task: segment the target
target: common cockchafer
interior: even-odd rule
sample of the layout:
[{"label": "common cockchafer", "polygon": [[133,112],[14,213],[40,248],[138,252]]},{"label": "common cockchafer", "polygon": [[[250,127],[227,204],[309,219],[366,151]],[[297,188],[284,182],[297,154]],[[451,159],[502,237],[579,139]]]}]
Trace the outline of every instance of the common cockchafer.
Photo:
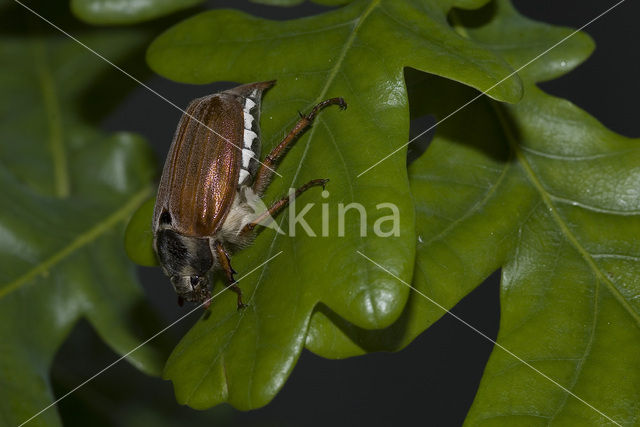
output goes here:
[{"label": "common cockchafer", "polygon": [[211,296],[207,276],[210,271],[223,270],[230,289],[236,292],[238,309],[244,307],[241,290],[235,281],[230,255],[251,243],[256,235],[256,227],[285,207],[294,198],[313,186],[324,186],[328,179],[313,179],[260,213],[261,199],[271,179],[277,164],[287,149],[312,122],[319,111],[327,106],[335,104],[344,109],[347,103],[341,98],[331,98],[319,103],[306,115],[302,114],[294,127],[285,137],[263,160],[259,161],[261,144],[259,126],[262,93],[274,85],[275,81],[248,84],[193,100],[181,118],[162,171],[153,217],[154,248],[164,272],[168,276],[177,294],[180,306],[185,301],[201,303],[208,309]]}]

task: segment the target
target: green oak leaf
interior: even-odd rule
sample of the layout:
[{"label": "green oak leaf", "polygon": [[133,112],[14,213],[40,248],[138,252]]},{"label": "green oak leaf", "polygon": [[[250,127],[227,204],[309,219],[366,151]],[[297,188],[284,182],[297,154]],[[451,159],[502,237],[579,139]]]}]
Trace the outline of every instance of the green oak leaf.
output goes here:
[{"label": "green oak leaf", "polygon": [[[76,323],[84,317],[115,352],[125,354],[156,330],[136,280],[134,265],[128,260],[122,246],[124,227],[128,218],[152,191],[151,182],[155,173],[155,160],[145,141],[135,135],[123,133],[107,136],[95,130],[95,116],[108,108],[123,88],[120,78],[106,73],[110,67],[74,42],[41,25],[37,19],[16,5],[2,14],[3,42],[0,46],[0,92],[0,186],[2,193],[0,222],[0,425],[19,425],[54,401],[48,370],[56,352]],[[137,32],[114,32],[76,31],[68,17],[46,13],[47,17],[64,26],[89,45],[113,60],[118,60],[148,38]],[[150,344],[129,355],[127,360],[145,373],[159,374],[165,356]],[[60,425],[56,409],[48,409],[34,420],[39,425]]]},{"label": "green oak leaf", "polygon": [[205,0],[146,0],[142,1],[132,0],[71,0],[71,8],[73,12],[79,19],[92,24],[102,25],[125,24],[134,24],[154,19],[201,4]]},{"label": "green oak leaf", "polygon": [[[475,140],[477,131],[459,123],[495,122],[493,108],[488,116],[477,105],[488,100],[480,98],[440,124],[429,149],[409,170],[416,207],[417,238],[427,242],[458,221],[446,221],[439,217],[454,219],[470,216],[488,221],[484,226],[475,226],[492,234],[494,242],[500,241],[498,228],[513,229],[513,212],[505,211],[504,217],[493,211],[495,218],[483,212],[467,212],[485,194],[472,187],[447,189],[453,179],[444,177],[448,175],[460,177],[469,172],[468,182],[479,179],[474,171],[453,169],[456,164],[475,164],[481,160],[485,161],[487,169],[499,170],[508,158],[507,149],[493,141],[503,138],[503,129],[494,127],[481,131],[488,135],[484,141],[472,141],[474,145],[471,150],[466,149],[471,143],[452,145],[439,142],[444,132],[464,131]],[[499,41],[509,40],[507,44],[481,39],[477,41],[494,50],[518,68],[573,32],[572,29],[556,27],[530,20],[518,14],[508,2],[492,3],[468,15],[458,9],[451,16],[452,21],[458,21],[464,16],[473,28],[491,18],[486,31]],[[312,321],[307,342],[308,349],[328,358],[342,358],[373,351],[403,348],[443,313],[440,313],[427,324],[407,322],[408,310],[394,326],[383,333],[364,330],[345,321],[325,307],[320,306]],[[442,119],[477,96],[477,92],[451,81],[415,72],[409,72],[411,116],[415,119],[432,113],[438,119]],[[478,245],[472,250],[467,246],[457,251],[466,253],[469,261],[462,263],[459,269],[461,276],[443,274],[437,278],[444,292],[452,292],[450,304],[442,304],[450,308],[502,265],[503,253],[494,253],[486,248],[488,241],[469,237],[465,245]],[[542,81],[558,77],[579,65],[593,51],[593,43],[584,33],[578,33],[517,73],[527,80]],[[418,241],[417,264],[428,264],[431,271],[432,261],[440,256],[443,248],[424,249],[426,245]],[[431,174],[434,168],[438,169],[435,180],[442,180],[442,186],[436,194],[433,181],[427,188],[417,176],[427,169]],[[452,158],[458,155],[468,156],[477,152],[473,158],[456,162]],[[516,207],[527,199],[519,194],[512,202]],[[468,37],[468,30],[458,22],[457,29]],[[472,259],[475,267],[466,266]],[[436,214],[432,212],[435,208],[443,210]],[[497,243],[492,243],[494,250],[498,250]]]},{"label": "green oak leaf", "polygon": [[[286,156],[278,170],[284,176],[274,180],[265,198],[268,202],[313,178],[331,178],[326,199],[313,189],[299,198],[297,212],[308,203],[316,203],[305,217],[318,237],[311,237],[298,226],[295,238],[264,230],[253,246],[234,257],[234,268],[242,275],[279,252],[283,253],[240,284],[251,306],[236,313],[233,294],[227,293],[213,301],[211,314],[196,324],[175,349],[165,369],[165,377],[173,380],[179,402],[201,409],[225,401],[245,410],[269,403],[291,371],[301,351],[313,308],[321,302],[361,328],[386,328],[402,313],[409,289],[359,257],[358,250],[385,261],[396,275],[411,280],[415,247],[414,211],[406,172],[405,155],[395,156],[360,178],[356,176],[408,139],[409,121],[403,68],[411,67],[453,79],[485,91],[504,78],[505,82],[489,93],[498,100],[517,102],[521,96],[521,83],[508,64],[496,54],[474,42],[459,36],[447,22],[447,13],[453,4],[480,5],[484,2],[372,1],[356,1],[345,7],[312,17],[281,22],[271,21],[228,10],[206,12],[178,24],[160,36],[148,49],[148,62],[155,71],[173,80],[202,84],[220,79],[243,82],[277,79],[279,83],[266,94],[262,117],[263,155],[281,139],[297,120],[296,110],[307,111],[316,103],[330,97],[343,96],[349,104],[348,110],[326,109]],[[390,214],[390,209],[377,208],[380,203],[393,203],[400,212],[399,236],[377,237],[373,232],[375,224]],[[337,237],[338,204],[360,203],[366,210],[366,237],[362,237],[357,212],[349,212],[344,237]],[[328,237],[321,236],[321,202],[330,207]],[[288,228],[286,211],[279,219],[281,227]]]},{"label": "green oak leaf", "polygon": [[132,216],[127,226],[125,233],[125,247],[127,254],[132,261],[139,265],[151,267],[159,265],[157,257],[153,248],[153,234],[150,224],[150,219],[152,216],[156,198],[152,196],[142,204],[140,206]]},{"label": "green oak leaf", "polygon": [[[614,134],[570,102],[549,96],[535,86],[535,82],[555,77],[583,62],[594,47],[586,35],[579,33],[519,73],[525,83],[525,96],[518,105],[502,105],[483,98],[440,125],[427,152],[410,167],[411,187],[416,202],[418,243],[413,287],[449,310],[494,270],[502,267],[501,300],[501,324],[497,342],[623,426],[639,423],[640,377],[640,303],[640,246],[639,187],[640,153],[638,141]],[[470,425],[602,425],[612,422],[497,346],[487,365],[476,399],[465,422]],[[366,331],[351,325],[329,310],[319,311],[313,320],[306,346],[326,357],[345,357],[369,351],[400,349],[444,314],[443,310],[414,292],[398,322],[382,331]],[[459,33],[501,53],[515,67],[519,67],[572,32],[524,19],[504,0],[483,11],[485,21],[478,25],[478,15],[456,12]],[[431,112],[441,117],[476,95],[471,90],[425,75],[414,90],[416,114]]]}]

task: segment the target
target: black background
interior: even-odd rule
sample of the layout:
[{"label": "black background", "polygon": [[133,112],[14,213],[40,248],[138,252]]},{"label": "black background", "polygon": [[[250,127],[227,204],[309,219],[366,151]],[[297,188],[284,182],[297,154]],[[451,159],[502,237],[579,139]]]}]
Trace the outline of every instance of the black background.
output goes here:
[{"label": "black background", "polygon": [[[444,426],[461,425],[472,402],[486,362],[492,349],[492,344],[450,316],[445,316],[399,353],[382,353],[338,361],[322,359],[305,350],[288,381],[273,401],[265,407],[248,413],[236,411],[227,404],[202,413],[175,404],[171,383],[142,375],[124,361],[61,403],[60,410],[67,425],[86,425],[87,418],[97,425],[319,425],[347,426],[366,424],[376,426],[411,423]],[[637,103],[640,92],[640,56],[638,52],[640,3],[629,0],[585,29],[595,40],[597,49],[590,59],[570,74],[540,85],[547,92],[570,100],[593,115],[611,129],[627,136],[638,136],[640,132]],[[151,141],[160,159],[164,159],[181,113],[144,89],[138,87],[102,125],[108,131],[136,131]],[[62,394],[117,358],[84,323],[79,325],[57,356],[52,373],[57,395]],[[550,23],[579,28],[617,2],[613,1],[557,0],[521,0],[514,3],[525,16]],[[499,319],[499,272],[497,272],[454,308],[456,314],[494,339],[497,334]],[[187,312],[175,305],[175,295],[168,282],[158,269],[140,268],[140,274],[145,290],[167,324]],[[253,4],[246,1],[209,1],[209,8],[234,7],[271,19],[288,19],[320,13],[328,8],[306,3],[292,8],[279,8]],[[203,86],[193,86],[173,83],[158,76],[147,81],[153,88],[180,106],[185,106],[191,99],[234,85],[230,82]],[[176,342],[198,317],[193,316],[169,331],[164,339]],[[154,113],[141,116],[139,111],[150,111]]]}]

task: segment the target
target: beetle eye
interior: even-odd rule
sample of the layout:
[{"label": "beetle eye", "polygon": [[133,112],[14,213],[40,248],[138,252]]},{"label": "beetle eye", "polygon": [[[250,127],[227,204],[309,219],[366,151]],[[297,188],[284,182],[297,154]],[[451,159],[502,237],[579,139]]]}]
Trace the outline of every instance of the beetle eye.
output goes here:
[{"label": "beetle eye", "polygon": [[191,275],[190,280],[191,285],[195,287],[198,284],[199,280],[199,276],[192,276]]}]

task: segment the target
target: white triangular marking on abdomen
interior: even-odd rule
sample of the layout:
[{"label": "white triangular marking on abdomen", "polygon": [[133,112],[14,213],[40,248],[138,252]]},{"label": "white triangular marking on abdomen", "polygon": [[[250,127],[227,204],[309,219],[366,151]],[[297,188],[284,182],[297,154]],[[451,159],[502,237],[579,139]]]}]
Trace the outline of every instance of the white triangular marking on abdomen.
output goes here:
[{"label": "white triangular marking on abdomen", "polygon": [[243,109],[245,113],[249,113],[252,108],[256,106],[256,103],[250,99],[248,97],[245,101],[245,104]]},{"label": "white triangular marking on abdomen", "polygon": [[255,155],[253,151],[249,149],[243,149],[242,152],[242,164],[244,169],[248,168],[250,160]]},{"label": "white triangular marking on abdomen", "polygon": [[240,172],[238,184],[241,184],[249,174],[249,173],[247,170],[243,169],[241,169]]},{"label": "white triangular marking on abdomen", "polygon": [[248,130],[251,130],[254,119],[254,117],[249,113],[245,111],[243,114],[244,118],[244,128]]},{"label": "white triangular marking on abdomen", "polygon": [[245,129],[244,132],[244,147],[247,148],[251,148],[253,143],[253,139],[257,138],[257,134],[249,129]]}]

